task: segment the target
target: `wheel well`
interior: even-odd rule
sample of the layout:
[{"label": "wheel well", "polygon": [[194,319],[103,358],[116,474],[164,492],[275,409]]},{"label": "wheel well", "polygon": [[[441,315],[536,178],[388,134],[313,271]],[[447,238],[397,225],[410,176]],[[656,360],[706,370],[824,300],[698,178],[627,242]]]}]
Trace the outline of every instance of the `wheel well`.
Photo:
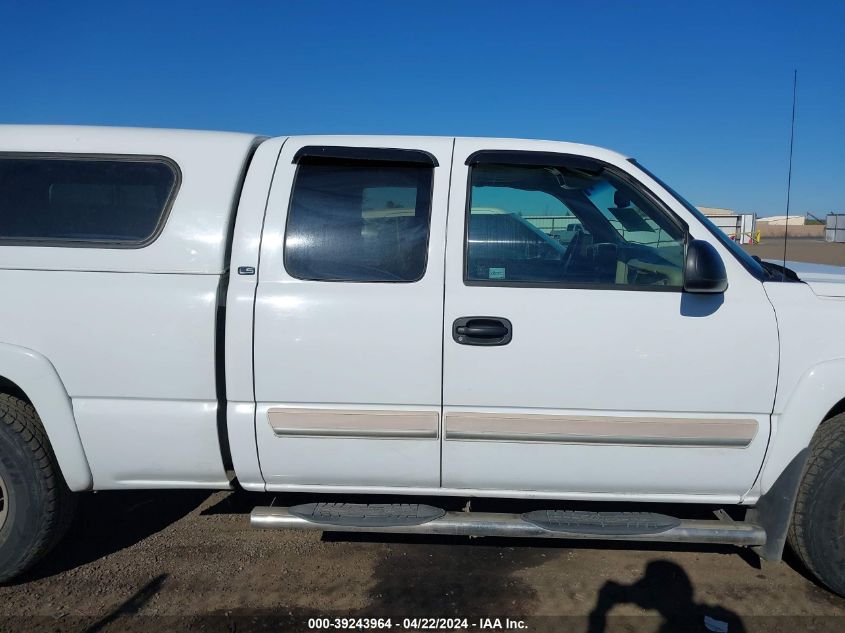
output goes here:
[{"label": "wheel well", "polygon": [[0,393],[11,395],[25,401],[30,404],[32,404],[24,391],[15,383],[7,378],[0,376]]},{"label": "wheel well", "polygon": [[845,412],[845,398],[841,399],[827,414],[824,418],[825,421],[835,416]]}]

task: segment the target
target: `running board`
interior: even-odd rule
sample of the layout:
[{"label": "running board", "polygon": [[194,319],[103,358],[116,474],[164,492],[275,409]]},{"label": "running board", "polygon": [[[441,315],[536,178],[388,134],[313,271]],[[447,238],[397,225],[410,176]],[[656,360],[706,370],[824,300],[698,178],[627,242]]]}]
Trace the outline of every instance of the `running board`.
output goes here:
[{"label": "running board", "polygon": [[472,512],[447,512],[428,506],[404,505],[400,514],[403,520],[391,521],[388,504],[373,506],[358,504],[308,504],[292,508],[276,507],[257,507],[251,512],[250,523],[252,527],[262,529],[299,529],[323,531],[444,535],[453,536],[588,539],[628,541],[724,544],[753,547],[766,544],[765,529],[753,523],[724,520],[685,520],[649,513],[542,511],[523,514]]}]

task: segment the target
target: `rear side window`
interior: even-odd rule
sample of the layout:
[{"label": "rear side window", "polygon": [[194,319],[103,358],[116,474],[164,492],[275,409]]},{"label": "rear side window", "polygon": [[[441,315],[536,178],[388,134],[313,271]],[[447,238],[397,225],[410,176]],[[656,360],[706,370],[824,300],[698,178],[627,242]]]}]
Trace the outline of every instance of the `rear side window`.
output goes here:
[{"label": "rear side window", "polygon": [[422,278],[426,267],[430,219],[433,166],[417,163],[339,158],[306,157],[299,160],[288,216],[285,243],[285,267],[291,276],[301,279],[325,281],[368,282],[413,282]]},{"label": "rear side window", "polygon": [[177,165],[168,159],[156,157],[145,158],[104,156],[98,157],[59,155],[44,156],[0,154],[0,242],[39,245],[120,247],[141,247],[151,242],[159,234],[178,188],[180,178]]}]

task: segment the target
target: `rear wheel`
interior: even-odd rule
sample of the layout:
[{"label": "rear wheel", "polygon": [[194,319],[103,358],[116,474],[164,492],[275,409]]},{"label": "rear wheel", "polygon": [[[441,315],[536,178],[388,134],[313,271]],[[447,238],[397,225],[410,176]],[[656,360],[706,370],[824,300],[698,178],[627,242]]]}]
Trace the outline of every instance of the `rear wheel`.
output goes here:
[{"label": "rear wheel", "polygon": [[36,411],[29,403],[8,394],[0,394],[0,582],[7,580],[29,568],[58,543],[70,524],[75,506],[75,497],[69,490],[60,472],[53,452]]},{"label": "rear wheel", "polygon": [[838,594],[845,595],[845,414],[839,414],[823,423],[810,444],[810,454],[803,479],[799,487],[796,505],[788,537],[789,543],[810,572],[822,583]]}]

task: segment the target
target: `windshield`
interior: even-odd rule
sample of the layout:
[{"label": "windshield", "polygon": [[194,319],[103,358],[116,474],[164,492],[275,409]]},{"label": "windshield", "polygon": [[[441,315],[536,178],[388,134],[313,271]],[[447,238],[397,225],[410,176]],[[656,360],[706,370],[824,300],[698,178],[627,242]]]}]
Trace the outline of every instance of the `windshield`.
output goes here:
[{"label": "windshield", "polygon": [[719,242],[732,252],[732,253],[748,271],[760,280],[766,279],[768,275],[762,265],[753,258],[736,242],[729,237],[693,205],[633,158],[628,161],[633,164],[659,184],[702,223]]}]

